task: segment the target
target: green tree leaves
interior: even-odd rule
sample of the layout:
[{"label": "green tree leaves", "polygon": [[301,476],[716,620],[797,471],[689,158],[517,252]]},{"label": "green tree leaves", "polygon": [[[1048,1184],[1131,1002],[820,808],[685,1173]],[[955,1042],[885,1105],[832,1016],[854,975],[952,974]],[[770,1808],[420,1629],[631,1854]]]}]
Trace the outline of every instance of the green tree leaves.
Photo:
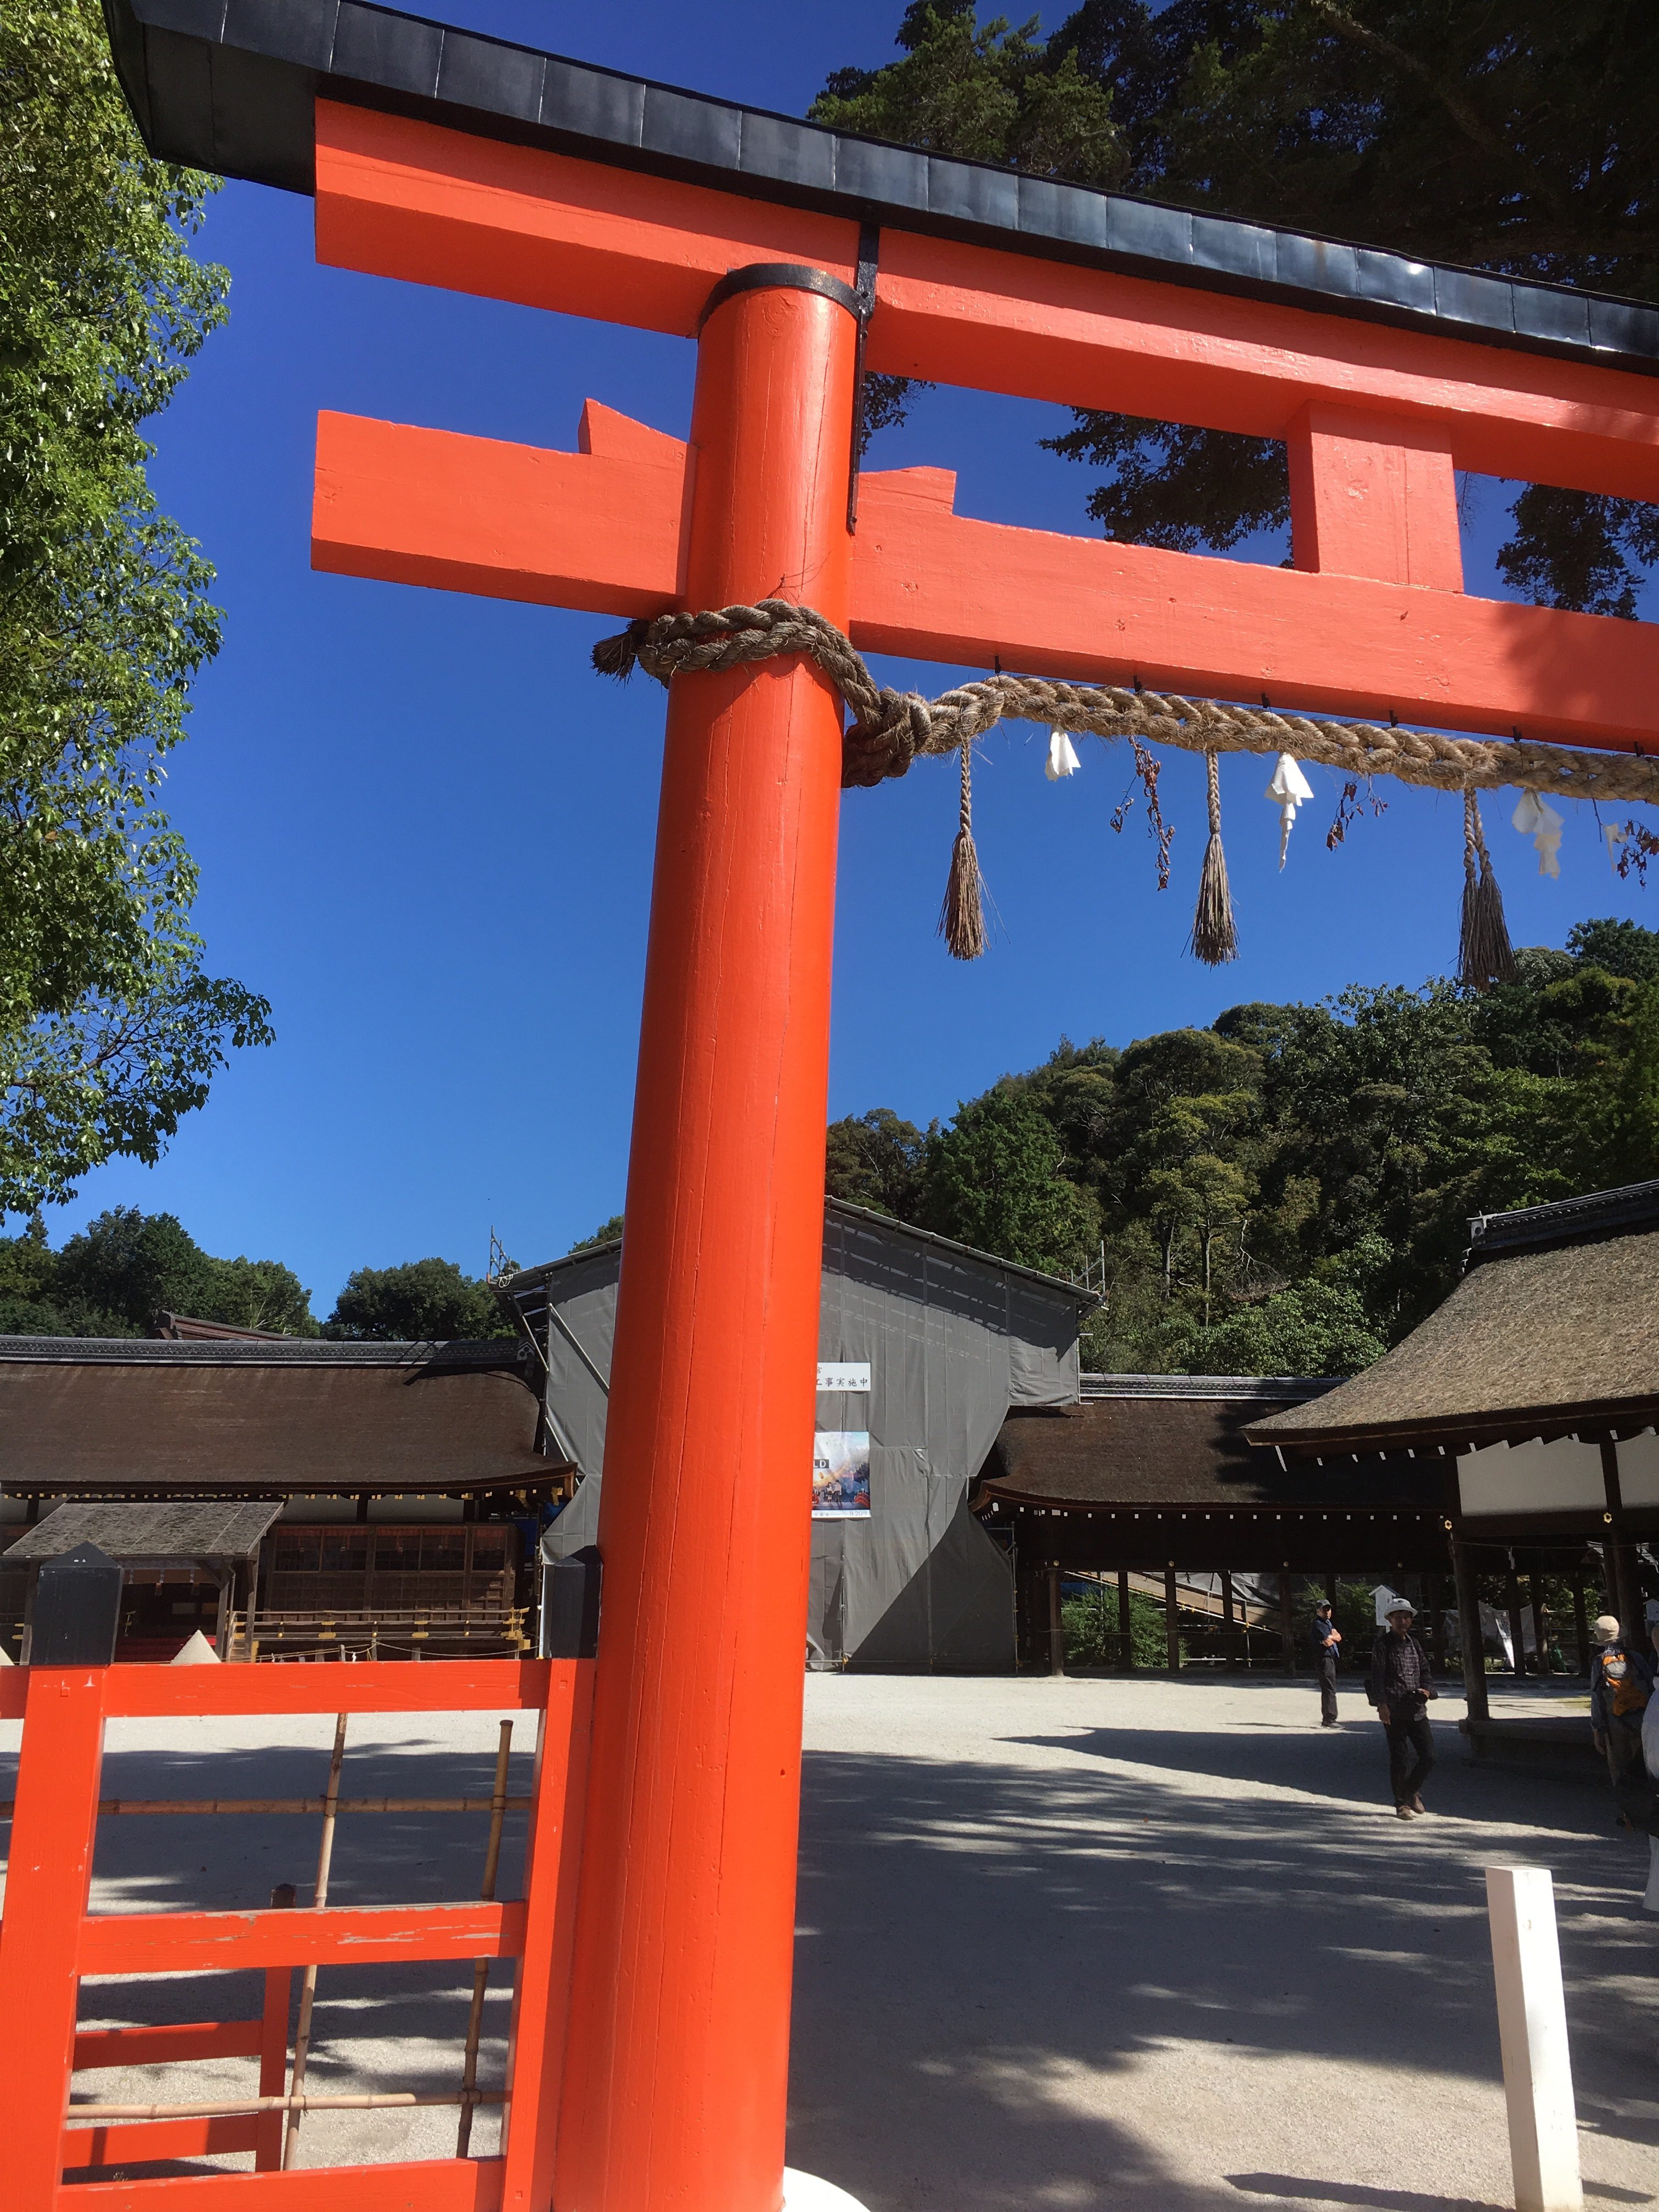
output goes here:
[{"label": "green tree leaves", "polygon": [[848,1117],[830,1124],[827,1134],[826,1188],[829,1196],[906,1219],[914,1218],[920,1198],[927,1140],[918,1128],[888,1109],[876,1109],[860,1117]]},{"label": "green tree leaves", "polygon": [[21,1237],[0,1240],[0,1334],[116,1337],[146,1335],[163,1310],[281,1334],[316,1335],[308,1293],[290,1269],[276,1261],[222,1260],[207,1254],[171,1214],[146,1215],[137,1207],[115,1207],[98,1215],[57,1253],[48,1246],[43,1221],[37,1213]]},{"label": "green tree leaves", "polygon": [[197,873],[156,803],[164,756],[182,737],[190,679],[218,647],[220,616],[206,598],[213,573],[194,544],[156,507],[144,473],[152,452],[139,426],[166,404],[210,330],[224,317],[228,276],[189,252],[210,180],[149,160],[113,79],[102,21],[94,0],[15,0],[0,16],[0,1215],[70,1195],[76,1176],[118,1152],[153,1160],[233,1049],[269,1040],[266,1002],[236,983],[207,978],[188,919]]},{"label": "green tree leaves", "polygon": [[904,58],[878,70],[847,69],[833,74],[810,112],[813,119],[847,131],[923,147],[957,156],[1006,163],[1038,174],[1059,175],[1103,185],[1120,183],[1128,166],[1128,154],[1114,124],[1110,88],[1079,70],[1074,54],[1049,55],[1038,38],[1035,15],[1016,30],[1000,16],[979,27],[973,0],[910,0],[895,40]]},{"label": "green tree leaves", "polygon": [[922,1225],[963,1243],[1034,1267],[1062,1273],[1085,1258],[1099,1215],[1089,1195],[1066,1177],[1061,1141],[1035,1102],[1014,1089],[1000,1085],[960,1109],[951,1127],[928,1136],[919,1207]]},{"label": "green tree leaves", "polygon": [[487,1284],[465,1275],[455,1263],[437,1257],[384,1268],[357,1269],[349,1278],[321,1334],[333,1339],[410,1341],[487,1339],[513,1335],[513,1327]]},{"label": "green tree leaves", "polygon": [[1517,956],[1517,980],[1482,997],[1438,980],[1418,990],[1353,987],[1320,1006],[1248,1004],[1227,1011],[1210,1029],[1168,1031],[1119,1050],[1064,1041],[1044,1066],[1003,1080],[923,1141],[919,1174],[911,1169],[919,1133],[884,1110],[834,1125],[830,1188],[848,1196],[886,1160],[890,1211],[1023,1264],[1067,1274],[1105,1249],[1105,1302],[1084,1326],[1085,1364],[1123,1370],[1343,1375],[1369,1363],[1437,1304],[1458,1279],[1470,1217],[1659,1175],[1659,933],[1606,919],[1577,925],[1565,951],[1531,947]]}]

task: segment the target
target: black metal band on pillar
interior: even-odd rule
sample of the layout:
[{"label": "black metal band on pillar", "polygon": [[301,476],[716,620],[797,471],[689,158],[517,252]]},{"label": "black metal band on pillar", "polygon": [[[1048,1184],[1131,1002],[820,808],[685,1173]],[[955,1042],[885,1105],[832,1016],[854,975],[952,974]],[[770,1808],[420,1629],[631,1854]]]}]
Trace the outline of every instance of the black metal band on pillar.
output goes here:
[{"label": "black metal band on pillar", "polygon": [[728,299],[748,291],[760,289],[787,289],[808,292],[829,298],[860,320],[859,295],[843,281],[823,270],[804,264],[781,263],[752,264],[728,271],[712,289],[696,326],[699,335],[713,313]]}]

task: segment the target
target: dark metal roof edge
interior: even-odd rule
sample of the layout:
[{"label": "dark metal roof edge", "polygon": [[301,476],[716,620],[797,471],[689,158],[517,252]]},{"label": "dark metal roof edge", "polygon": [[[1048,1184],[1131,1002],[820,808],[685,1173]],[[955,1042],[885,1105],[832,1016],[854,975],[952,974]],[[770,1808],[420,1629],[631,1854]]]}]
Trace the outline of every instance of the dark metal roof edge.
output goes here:
[{"label": "dark metal roof edge", "polygon": [[[1659,374],[1659,308],[1644,302],[1411,258],[1384,250],[902,147],[583,63],[358,0],[286,0],[281,9],[245,0],[103,0],[118,73],[147,145],[161,158],[303,192],[315,189],[309,105],[319,89],[343,100],[729,188],[901,228],[966,238],[1028,253],[1526,351]],[[214,52],[236,56],[228,86]]]},{"label": "dark metal roof edge", "polygon": [[1480,1447],[1514,1436],[1524,1441],[1545,1432],[1555,1435],[1653,1425],[1659,1420],[1659,1391],[1618,1398],[1513,1408],[1457,1416],[1430,1415],[1407,1420],[1334,1426],[1328,1431],[1303,1428],[1272,1430],[1266,1420],[1248,1425],[1243,1432],[1249,1443],[1301,1454],[1365,1455],[1423,1446]]},{"label": "dark metal roof edge", "polygon": [[[829,1196],[825,1201],[826,1219],[837,1216],[883,1230],[970,1261],[991,1271],[1025,1279],[1081,1306],[1091,1308],[1099,1303],[1098,1294],[1075,1283],[968,1246],[880,1212]],[[620,1249],[622,1239],[612,1239],[567,1254],[554,1261],[520,1271],[495,1286],[507,1299],[543,1287],[562,1272]]]},{"label": "dark metal roof edge", "polygon": [[988,1270],[1026,1280],[1083,1307],[1092,1308],[1100,1304],[1099,1294],[1068,1279],[1017,1263],[909,1224],[879,1211],[836,1199],[826,1199],[826,1217],[839,1216],[859,1224],[888,1230],[902,1237],[971,1261]]},{"label": "dark metal roof edge", "polygon": [[1466,1267],[1533,1250],[1540,1250],[1603,1239],[1629,1232],[1659,1229],[1659,1179],[1503,1212],[1474,1217],[1469,1221],[1470,1244]]},{"label": "dark metal roof edge", "polygon": [[1279,1376],[1216,1376],[1179,1375],[1085,1373],[1079,1377],[1084,1404],[1115,1400],[1144,1400],[1239,1401],[1266,1400],[1289,1404],[1306,1403],[1339,1388],[1346,1378]]},{"label": "dark metal roof edge", "polygon": [[528,1354],[522,1342],[513,1339],[411,1341],[297,1339],[276,1340],[117,1339],[0,1335],[0,1363],[185,1366],[362,1367],[448,1368],[486,1370],[524,1364]]}]

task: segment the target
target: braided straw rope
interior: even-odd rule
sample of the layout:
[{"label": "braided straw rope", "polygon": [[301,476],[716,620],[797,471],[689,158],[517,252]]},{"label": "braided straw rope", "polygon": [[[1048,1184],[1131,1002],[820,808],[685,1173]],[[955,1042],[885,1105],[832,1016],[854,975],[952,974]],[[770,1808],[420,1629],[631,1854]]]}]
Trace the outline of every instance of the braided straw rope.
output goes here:
[{"label": "braided straw rope", "polygon": [[879,686],[845,634],[811,608],[769,599],[756,605],[641,620],[593,647],[593,664],[601,673],[626,678],[636,663],[665,684],[684,671],[727,669],[787,653],[805,653],[834,682],[854,715],[843,739],[842,786],[868,787],[906,773],[915,758],[950,754],[1005,718],[1025,720],[1103,738],[1138,738],[1201,752],[1294,753],[1354,778],[1388,775],[1410,783],[1450,790],[1517,787],[1559,797],[1659,804],[1659,759],[1520,740],[1511,743],[1357,721],[1350,722],[1127,689],[1000,673],[946,691],[933,700]]}]

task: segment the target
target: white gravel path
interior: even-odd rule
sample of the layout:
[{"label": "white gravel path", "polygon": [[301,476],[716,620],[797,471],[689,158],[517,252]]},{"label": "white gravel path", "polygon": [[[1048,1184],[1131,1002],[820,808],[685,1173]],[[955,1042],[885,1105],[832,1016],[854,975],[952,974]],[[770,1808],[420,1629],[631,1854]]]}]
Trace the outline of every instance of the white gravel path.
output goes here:
[{"label": "white gravel path", "polygon": [[1442,1762],[1425,1794],[1434,1814],[1407,1825],[1394,1818],[1380,1731],[1357,1688],[1343,1686],[1344,1726],[1320,1731],[1314,1689],[1261,1678],[1231,1681],[811,1680],[791,2162],[830,2175],[879,2211],[1008,2212],[1035,2206],[1191,2212],[1283,2202],[1442,2212],[1512,2204],[1481,1868],[1492,1860],[1547,1864],[1557,1880],[1587,2187],[1591,2203],[1647,2203],[1659,2190],[1659,1927],[1638,1910],[1647,1852],[1614,1831],[1602,1788],[1468,1767],[1455,1729],[1462,1698],[1435,1705]]},{"label": "white gravel path", "polygon": [[[1357,1691],[1344,1686],[1345,1727],[1320,1732],[1312,1689],[1274,1680],[943,1680],[809,1677],[790,2163],[836,2180],[878,2212],[1025,2212],[1027,2208],[1196,2212],[1294,2203],[1411,2212],[1489,2212],[1511,2204],[1480,1866],[1494,1859],[1548,1864],[1555,1873],[1590,2210],[1659,2197],[1659,1926],[1639,1911],[1646,1850],[1613,1832],[1609,1797],[1599,1787],[1467,1767],[1455,1731],[1461,1700],[1436,1706],[1443,1761],[1427,1791],[1434,1816],[1409,1825],[1393,1819],[1379,1734]],[[94,1908],[214,1908],[265,1902],[276,1881],[310,1882],[318,1823],[302,1819],[108,1820],[100,1840]],[[314,2087],[449,2087],[458,2079],[470,1972],[412,1967],[325,1969],[319,1987]],[[324,1720],[184,1729],[155,1722],[112,1726],[104,1788],[116,1796],[301,1796],[321,1789],[332,1723]],[[332,1901],[367,1903],[476,1895],[487,1823],[482,1816],[362,1816],[340,1823]],[[487,1794],[496,1716],[354,1721],[344,1785],[351,1795]],[[454,2146],[453,2111],[307,2118],[302,2163],[446,2155]],[[86,1984],[86,2023],[224,2016],[258,2009],[258,1977]],[[79,2077],[76,2094],[135,2100],[244,2087],[248,2062]],[[508,2000],[505,1982],[490,2001],[482,2079],[501,2079]],[[522,1817],[509,1820],[500,1894],[516,1894]],[[513,1789],[527,1788],[532,1721],[519,1717]],[[16,1726],[0,1728],[0,1789],[9,1794]],[[483,2112],[473,2147],[494,2148],[496,2118]]]}]

